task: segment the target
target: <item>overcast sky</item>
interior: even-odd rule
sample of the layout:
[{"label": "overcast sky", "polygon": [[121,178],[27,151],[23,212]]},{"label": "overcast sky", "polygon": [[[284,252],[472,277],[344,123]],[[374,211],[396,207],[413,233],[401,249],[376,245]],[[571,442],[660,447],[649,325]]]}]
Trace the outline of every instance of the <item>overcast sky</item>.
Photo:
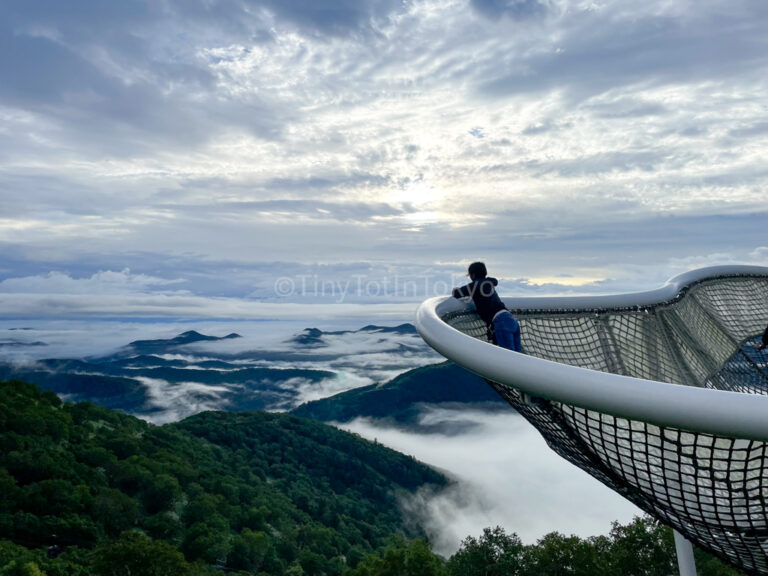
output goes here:
[{"label": "overcast sky", "polygon": [[[219,0],[110,1],[4,0],[0,12],[0,316],[144,315],[279,316],[275,303],[413,302],[453,281],[472,259],[485,259],[507,293],[652,289],[673,274],[711,263],[768,264],[766,162],[768,146],[768,4],[760,0],[647,0],[643,2],[599,0]],[[331,282],[350,282],[346,292]]]}]

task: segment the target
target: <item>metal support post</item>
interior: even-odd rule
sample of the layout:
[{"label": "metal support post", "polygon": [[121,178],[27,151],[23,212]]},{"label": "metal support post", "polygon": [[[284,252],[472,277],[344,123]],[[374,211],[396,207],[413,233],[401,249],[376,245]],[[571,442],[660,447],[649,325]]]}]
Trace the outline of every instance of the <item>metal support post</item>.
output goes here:
[{"label": "metal support post", "polygon": [[675,530],[673,530],[680,576],[697,576],[692,544]]}]

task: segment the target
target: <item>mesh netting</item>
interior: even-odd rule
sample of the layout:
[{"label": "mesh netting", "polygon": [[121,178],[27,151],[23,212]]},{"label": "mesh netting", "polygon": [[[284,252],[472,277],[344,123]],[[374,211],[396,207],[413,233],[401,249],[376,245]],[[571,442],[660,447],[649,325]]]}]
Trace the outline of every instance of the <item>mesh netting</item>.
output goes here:
[{"label": "mesh netting", "polygon": [[[505,384],[488,383],[542,433],[546,441],[556,452],[675,529],[702,548],[750,574],[768,574],[768,443],[689,432],[622,418],[543,399],[531,399]],[[684,289],[674,300],[647,307],[628,309],[547,311],[511,310],[521,324],[523,347],[526,354],[570,365],[646,379],[755,394],[768,394],[768,372],[761,354],[753,348],[768,321],[768,277],[727,277],[705,280]],[[486,324],[471,310],[448,314],[442,319],[459,330],[480,339],[486,339]]]}]

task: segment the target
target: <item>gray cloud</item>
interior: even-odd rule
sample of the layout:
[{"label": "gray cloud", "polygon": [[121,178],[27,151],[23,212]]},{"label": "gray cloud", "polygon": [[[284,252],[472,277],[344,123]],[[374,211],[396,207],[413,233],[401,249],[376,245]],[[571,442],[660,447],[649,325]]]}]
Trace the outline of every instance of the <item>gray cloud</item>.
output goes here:
[{"label": "gray cloud", "polygon": [[657,102],[649,102],[629,97],[625,97],[611,102],[602,102],[599,104],[587,104],[584,109],[593,111],[598,118],[614,119],[625,118],[640,118],[648,116],[655,116],[666,115],[670,113],[667,107],[661,103]]},{"label": "gray cloud", "polygon": [[224,201],[213,204],[209,202],[195,205],[185,205],[159,204],[158,207],[171,210],[179,217],[201,217],[206,218],[221,217],[245,220],[249,215],[307,220],[360,223],[375,218],[387,218],[401,216],[413,211],[412,207],[405,205],[396,206],[384,203],[376,203],[350,202],[346,203],[309,200],[299,200],[278,199],[259,201]]},{"label": "gray cloud", "polygon": [[549,162],[539,166],[533,165],[528,166],[532,169],[534,177],[542,176],[548,173],[555,173],[559,175],[569,177],[590,174],[600,174],[613,171],[624,172],[639,170],[649,172],[663,162],[668,152],[663,149],[649,150],[642,149],[618,152],[605,152],[587,156],[581,156],[574,159]]},{"label": "gray cloud", "polygon": [[559,131],[574,127],[572,123],[559,124],[549,119],[548,119],[543,122],[526,126],[520,133],[527,136],[548,133],[555,131]]},{"label": "gray cloud", "polygon": [[371,21],[376,18],[382,18],[401,7],[403,2],[395,0],[374,1],[370,0],[321,0],[308,2],[304,0],[268,0],[262,3],[252,2],[256,6],[263,5],[280,17],[284,18],[311,32],[335,35],[339,35],[359,32],[366,33],[371,31]]},{"label": "gray cloud", "polygon": [[491,18],[506,16],[518,20],[523,20],[544,15],[549,9],[548,2],[539,0],[471,0],[472,6],[481,13]]},{"label": "gray cloud", "polygon": [[548,50],[531,51],[531,56],[523,56],[522,61],[505,59],[492,78],[480,84],[480,91],[497,97],[558,88],[576,101],[610,90],[636,84],[644,86],[708,80],[715,76],[720,80],[744,74],[752,75],[765,67],[765,39],[757,30],[765,29],[768,13],[763,7],[742,1],[727,11],[720,11],[715,4],[706,3],[696,15],[688,14],[660,16],[650,11],[627,12],[620,7],[596,10],[570,11],[564,13],[558,41]]},{"label": "gray cloud", "polygon": [[758,122],[751,125],[733,129],[728,134],[730,137],[739,139],[744,138],[748,138],[764,136],[768,133],[768,122]]},{"label": "gray cloud", "polygon": [[273,137],[281,130],[274,109],[271,113],[255,96],[240,102],[223,102],[211,97],[215,91],[215,78],[197,55],[198,50],[210,43],[217,45],[224,36],[230,41],[245,40],[258,42],[269,41],[268,24],[240,2],[192,2],[157,4],[129,1],[108,8],[102,2],[88,1],[65,7],[58,2],[7,2],[0,9],[0,75],[15,79],[0,86],[0,100],[7,105],[24,108],[54,119],[58,127],[67,131],[68,144],[108,154],[146,154],[157,146],[182,147],[206,141],[228,126],[236,126],[267,138]]}]

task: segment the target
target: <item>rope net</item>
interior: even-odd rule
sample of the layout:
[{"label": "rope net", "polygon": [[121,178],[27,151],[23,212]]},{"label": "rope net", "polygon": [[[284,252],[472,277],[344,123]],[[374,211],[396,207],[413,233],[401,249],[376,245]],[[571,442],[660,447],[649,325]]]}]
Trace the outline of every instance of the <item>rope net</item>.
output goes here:
[{"label": "rope net", "polygon": [[[675,529],[697,545],[749,574],[768,574],[768,443],[692,432],[627,419],[538,398],[531,399],[512,387],[494,382],[488,383],[537,429],[555,452]],[[760,353],[754,348],[768,321],[768,277],[736,277],[710,278],[685,288],[673,300],[641,308],[592,310],[511,310],[520,323],[525,354],[579,367],[659,381],[753,394],[768,394],[768,372]],[[487,340],[485,324],[472,309],[444,315],[443,320],[455,328],[478,339]]]}]

